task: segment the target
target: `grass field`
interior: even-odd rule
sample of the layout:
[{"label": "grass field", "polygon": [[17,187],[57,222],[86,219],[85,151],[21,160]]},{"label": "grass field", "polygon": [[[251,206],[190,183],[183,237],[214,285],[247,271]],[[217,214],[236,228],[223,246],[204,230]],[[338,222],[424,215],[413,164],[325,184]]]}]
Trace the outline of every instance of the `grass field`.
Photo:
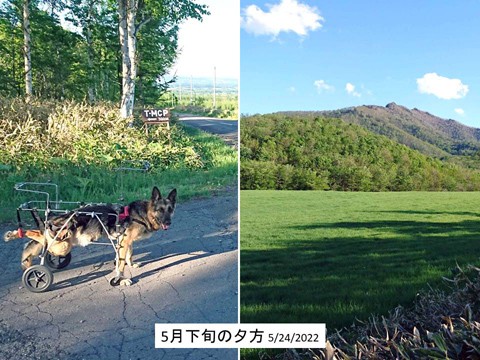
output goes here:
[{"label": "grass field", "polygon": [[418,292],[431,286],[443,286],[442,276],[450,276],[455,264],[478,264],[480,252],[480,193],[423,192],[379,193],[267,191],[241,191],[241,321],[261,323],[278,322],[326,322],[328,331],[352,324],[356,319],[365,320],[372,313],[385,314],[399,304],[408,306]]},{"label": "grass field", "polygon": [[183,100],[175,105],[174,110],[180,113],[186,113],[204,116],[227,119],[236,120],[238,119],[238,96],[229,94],[222,94],[217,96],[216,102],[216,106],[213,105],[213,99],[209,96],[198,96],[193,104],[187,100]]}]

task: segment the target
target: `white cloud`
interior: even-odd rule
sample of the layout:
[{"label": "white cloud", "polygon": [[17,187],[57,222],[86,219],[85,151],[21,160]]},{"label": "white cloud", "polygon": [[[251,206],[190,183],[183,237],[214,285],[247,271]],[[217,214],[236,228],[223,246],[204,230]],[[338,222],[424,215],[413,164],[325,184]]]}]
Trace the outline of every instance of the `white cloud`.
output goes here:
[{"label": "white cloud", "polygon": [[316,90],[320,93],[324,91],[333,91],[334,89],[334,87],[333,86],[328,84],[323,80],[317,80],[315,81],[314,82],[314,86],[318,89]]},{"label": "white cloud", "polygon": [[306,36],[308,32],[316,30],[322,27],[323,17],[319,15],[319,10],[315,7],[303,4],[296,0],[281,0],[276,4],[267,4],[267,12],[255,5],[251,5],[243,9],[243,13],[241,19],[241,25],[246,31],[255,35],[270,35],[275,38],[282,32],[292,32],[302,37]]},{"label": "white cloud", "polygon": [[434,95],[441,99],[458,99],[462,98],[466,96],[469,90],[468,85],[463,84],[460,79],[452,79],[441,76],[435,73],[428,73],[423,76],[424,77],[416,79],[417,83],[418,91],[422,93]]},{"label": "white cloud", "polygon": [[458,114],[458,115],[463,116],[465,115],[465,111],[461,108],[457,108],[453,110]]},{"label": "white cloud", "polygon": [[296,92],[296,88],[294,86],[290,86],[288,89],[290,92],[295,93]]},{"label": "white cloud", "polygon": [[359,97],[362,95],[359,92],[355,91],[355,86],[353,84],[349,83],[347,83],[345,87],[345,89],[347,92],[349,94],[355,97]]}]

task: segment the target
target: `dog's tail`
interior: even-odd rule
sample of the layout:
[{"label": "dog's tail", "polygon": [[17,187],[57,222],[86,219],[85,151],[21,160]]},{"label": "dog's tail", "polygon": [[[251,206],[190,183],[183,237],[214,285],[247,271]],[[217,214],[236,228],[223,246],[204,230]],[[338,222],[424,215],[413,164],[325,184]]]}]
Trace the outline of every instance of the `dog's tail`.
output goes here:
[{"label": "dog's tail", "polygon": [[4,234],[4,241],[7,242],[16,239],[22,238],[26,238],[37,241],[38,242],[43,244],[45,242],[45,238],[42,231],[36,230],[24,230],[20,228],[20,229],[16,230],[8,231]]},{"label": "dog's tail", "polygon": [[[19,210],[17,210],[18,225],[20,226],[17,228],[19,229],[5,232],[3,237],[5,242],[7,242],[15,239],[24,238],[29,238],[34,239],[38,238],[37,231],[35,230],[32,231],[28,230],[23,230],[19,214]],[[31,209],[30,211],[33,218],[37,226],[42,234],[45,230],[45,224],[38,214],[37,209]],[[33,238],[30,236],[33,235]]]},{"label": "dog's tail", "polygon": [[24,234],[19,234],[19,231],[17,230],[11,230],[13,231],[9,231],[5,232],[3,237],[5,242],[7,242],[16,239],[25,237],[24,236]]}]

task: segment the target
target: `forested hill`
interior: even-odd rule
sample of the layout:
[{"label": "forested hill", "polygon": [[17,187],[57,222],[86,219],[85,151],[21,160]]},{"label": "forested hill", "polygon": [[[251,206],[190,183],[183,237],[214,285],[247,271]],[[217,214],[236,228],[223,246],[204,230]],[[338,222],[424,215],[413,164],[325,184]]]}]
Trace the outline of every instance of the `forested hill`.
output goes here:
[{"label": "forested hill", "polygon": [[338,119],[327,118],[305,113],[257,115],[241,118],[241,189],[321,189],[363,191],[451,190],[480,190],[480,172],[468,169],[427,156],[404,145],[396,143],[385,136],[378,135],[355,124],[350,124]]},{"label": "forested hill", "polygon": [[385,107],[368,105],[346,108],[332,111],[312,112],[289,112],[283,114],[303,114],[309,116],[320,116],[332,118],[338,118],[348,123],[357,124],[377,134],[384,135],[397,142],[406,145],[427,155],[443,158],[452,155],[472,155],[480,149],[480,129],[468,127],[454,120],[446,120],[415,108],[411,109],[390,102]]}]

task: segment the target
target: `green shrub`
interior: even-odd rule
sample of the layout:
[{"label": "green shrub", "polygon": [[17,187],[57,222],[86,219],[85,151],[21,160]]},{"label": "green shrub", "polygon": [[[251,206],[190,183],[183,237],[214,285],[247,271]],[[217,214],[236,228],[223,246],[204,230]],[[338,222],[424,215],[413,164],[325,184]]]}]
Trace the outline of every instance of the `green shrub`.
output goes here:
[{"label": "green shrub", "polygon": [[61,199],[67,201],[127,202],[148,197],[154,184],[164,191],[176,187],[181,199],[205,195],[237,182],[237,153],[219,138],[197,130],[184,127],[172,120],[170,131],[157,127],[151,126],[147,137],[142,121],[135,120],[133,126],[127,121],[119,118],[117,108],[110,104],[89,105],[85,103],[42,101],[35,100],[28,105],[19,99],[0,98],[0,189],[2,195],[0,202],[0,221],[13,220],[16,207],[23,202],[36,199],[31,193],[20,193],[12,189],[17,182],[51,182],[59,185]]},{"label": "green shrub", "polygon": [[28,105],[17,99],[0,99],[0,163],[13,166],[18,169],[28,166],[44,169],[57,169],[66,164],[86,166],[91,165],[100,165],[110,169],[120,166],[125,159],[141,159],[149,162],[153,168],[163,169],[172,168],[207,168],[212,165],[213,156],[204,156],[201,149],[183,129],[177,125],[173,125],[169,131],[159,127],[150,127],[148,137],[143,128],[137,124],[131,127],[130,121],[119,117],[117,108],[110,104],[103,104],[92,106],[85,103],[68,102],[34,102]]}]

